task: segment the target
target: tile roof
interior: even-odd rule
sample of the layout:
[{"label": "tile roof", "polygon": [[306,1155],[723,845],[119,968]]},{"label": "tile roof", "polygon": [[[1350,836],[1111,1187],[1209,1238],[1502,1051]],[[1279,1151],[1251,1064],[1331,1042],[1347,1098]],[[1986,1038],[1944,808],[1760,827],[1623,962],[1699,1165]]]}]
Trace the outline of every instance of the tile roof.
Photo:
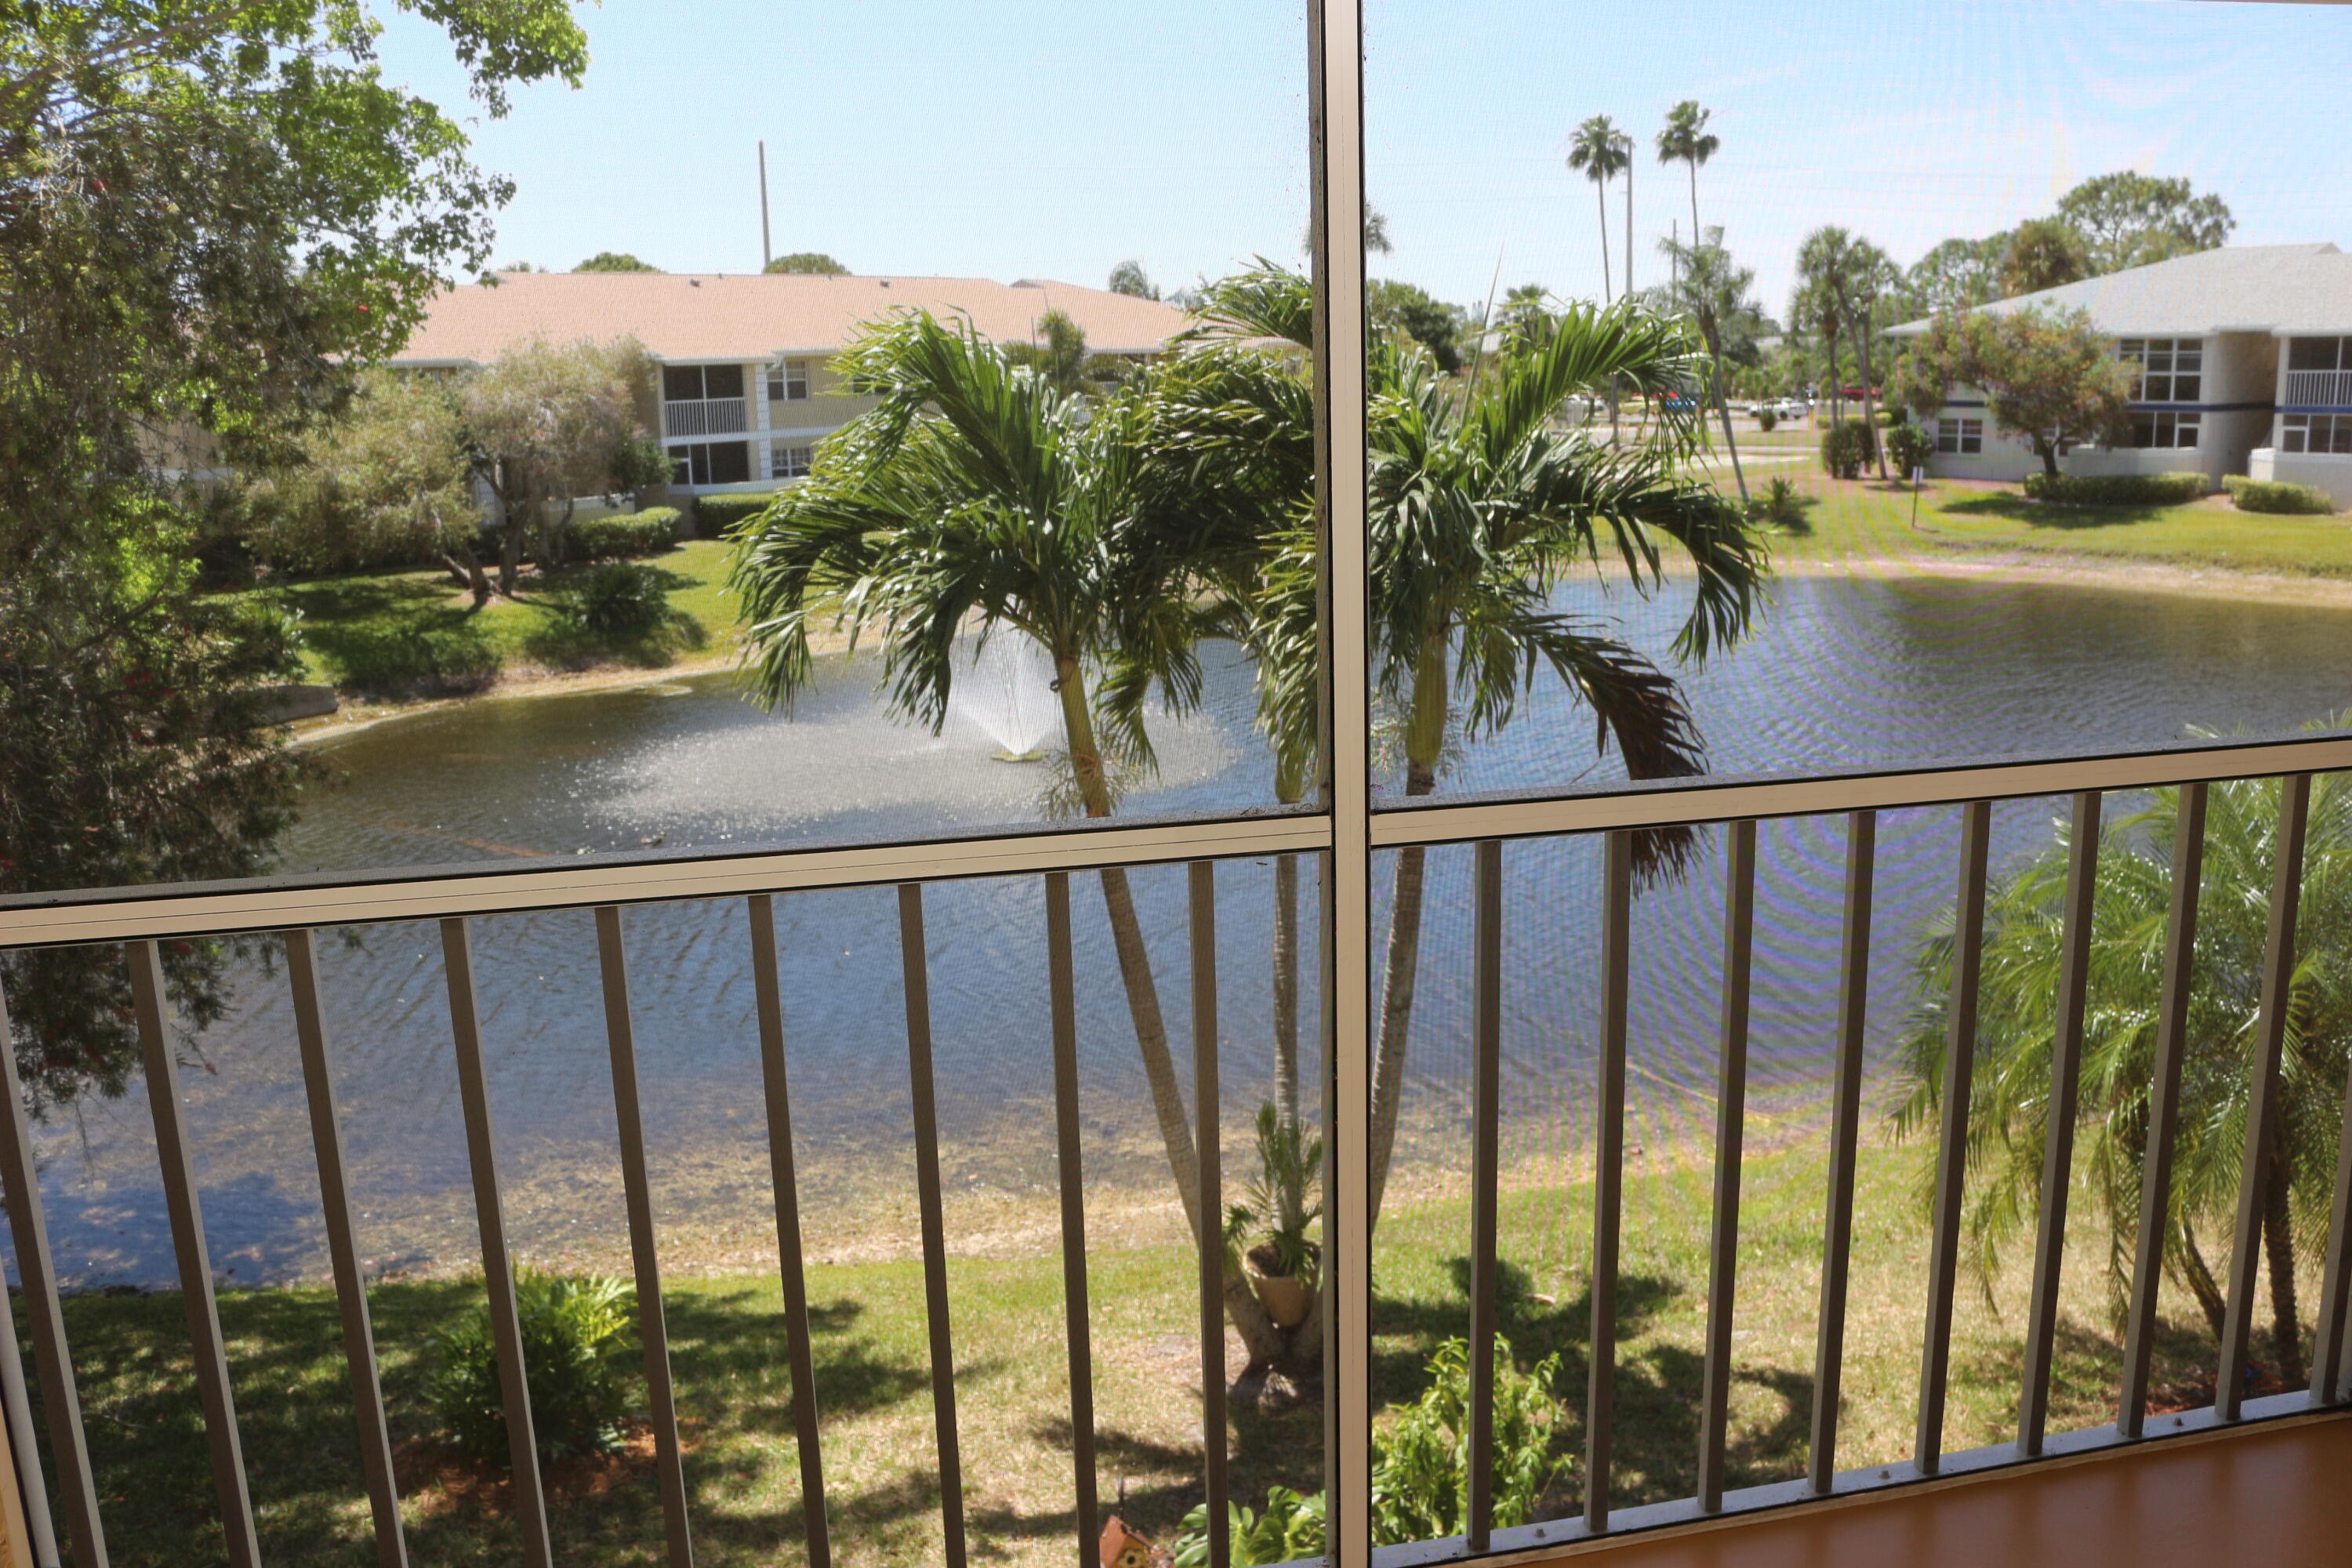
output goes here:
[{"label": "tile roof", "polygon": [[[2200,336],[2226,331],[2335,335],[2352,333],[2352,258],[2329,243],[2217,248],[1986,305],[1988,312],[2006,313],[2034,306],[2085,309],[2101,331],[2116,336]],[[1930,324],[1921,320],[1891,330],[1897,336],[1917,335]]]},{"label": "tile roof", "polygon": [[863,324],[908,308],[926,310],[943,319],[961,315],[992,341],[1030,341],[1039,318],[1058,309],[1077,323],[1093,352],[1154,353],[1185,322],[1182,311],[1168,304],[1058,282],[1025,280],[1011,285],[976,279],[608,273],[508,273],[496,283],[453,287],[437,299],[394,363],[489,363],[513,346],[538,337],[555,343],[634,334],[656,358],[668,362],[763,359],[779,353],[822,353],[842,347]]}]

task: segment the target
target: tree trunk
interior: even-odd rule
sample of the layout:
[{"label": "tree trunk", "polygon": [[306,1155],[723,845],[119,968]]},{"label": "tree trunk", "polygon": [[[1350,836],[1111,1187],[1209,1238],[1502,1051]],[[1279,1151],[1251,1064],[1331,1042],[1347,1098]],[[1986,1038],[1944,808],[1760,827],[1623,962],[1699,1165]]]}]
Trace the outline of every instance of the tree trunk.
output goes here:
[{"label": "tree trunk", "polygon": [[[1186,1115],[1150,963],[1125,868],[1107,868],[1100,874],[1102,890],[1139,1049],[1170,1166],[1195,1244],[1223,1248],[1221,1215],[1203,1214],[1198,1158],[1191,1119]],[[1112,810],[1077,658],[1056,654],[1055,668],[1072,770],[1088,817],[1108,817]],[[1284,1353],[1283,1337],[1259,1304],[1244,1274],[1228,1262],[1219,1270],[1226,1315],[1245,1346],[1253,1368],[1271,1364]],[[1201,1115],[1214,1121],[1215,1107],[1202,1107]]]},{"label": "tree trunk", "polygon": [[470,594],[474,610],[480,610],[488,602],[493,592],[488,576],[470,542],[460,542],[444,554],[445,564],[460,585],[467,587]]},{"label": "tree trunk", "polygon": [[[1416,978],[1425,884],[1425,847],[1412,846],[1399,851],[1384,975],[1369,1136],[1370,1169],[1369,1223],[1376,1226],[1391,1167],[1400,1108]],[[1412,710],[1407,731],[1407,795],[1421,796],[1433,793],[1447,719],[1446,641],[1441,633],[1426,639],[1413,679]]]},{"label": "tree trunk", "polygon": [[1883,482],[1888,479],[1883,440],[1879,437],[1872,393],[1873,378],[1866,317],[1857,319],[1854,325],[1858,361],[1862,377],[1862,398],[1865,427],[1870,437],[1870,448],[1874,458],[1879,477]]},{"label": "tree trunk", "polygon": [[2045,437],[2035,437],[2033,443],[2033,449],[2042,460],[2046,476],[2054,480],[2062,475],[2057,461],[2055,443]]},{"label": "tree trunk", "polygon": [[514,504],[502,495],[500,499],[503,520],[500,540],[500,556],[498,592],[511,599],[516,593],[521,563],[524,532],[530,520],[527,509]]},{"label": "tree trunk", "polygon": [[[1707,327],[1706,335],[1711,355],[1710,377],[1739,497],[1744,510],[1750,500],[1737,450],[1721,371],[1721,353],[1719,343],[1719,330],[1710,321]],[[1694,201],[1694,219],[1696,224],[1696,208]]]},{"label": "tree trunk", "polygon": [[2215,1340],[2219,1341],[2225,1329],[2226,1302],[2197,1244],[2192,1228],[2184,1215],[2179,1226],[2181,1247],[2179,1273],[2195,1298]]},{"label": "tree trunk", "polygon": [[1611,270],[1611,258],[1606,234],[1605,183],[1595,180],[1596,202],[1600,216],[1600,227],[1604,271],[1604,306],[1612,302],[1613,298]]},{"label": "tree trunk", "polygon": [[[2307,1380],[2300,1340],[2289,1173],[2284,1156],[2274,1148],[2268,1157],[2264,1196],[2263,1234],[2273,1320],[2273,1358],[2284,1391],[2293,1392],[2306,1387]],[[2284,1142],[2285,1128],[2281,1127],[2279,1142]]]}]

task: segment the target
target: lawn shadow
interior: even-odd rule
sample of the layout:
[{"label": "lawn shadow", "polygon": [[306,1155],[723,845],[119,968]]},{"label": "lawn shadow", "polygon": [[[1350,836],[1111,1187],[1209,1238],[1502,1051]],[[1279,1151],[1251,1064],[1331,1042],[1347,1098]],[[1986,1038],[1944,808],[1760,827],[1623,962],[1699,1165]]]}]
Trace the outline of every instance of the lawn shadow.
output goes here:
[{"label": "lawn shadow", "polygon": [[2146,504],[2110,506],[2071,505],[2034,500],[2019,494],[1999,492],[1944,502],[1937,510],[1949,516],[2000,518],[2026,523],[2034,527],[2064,531],[2160,521],[2176,508]]}]

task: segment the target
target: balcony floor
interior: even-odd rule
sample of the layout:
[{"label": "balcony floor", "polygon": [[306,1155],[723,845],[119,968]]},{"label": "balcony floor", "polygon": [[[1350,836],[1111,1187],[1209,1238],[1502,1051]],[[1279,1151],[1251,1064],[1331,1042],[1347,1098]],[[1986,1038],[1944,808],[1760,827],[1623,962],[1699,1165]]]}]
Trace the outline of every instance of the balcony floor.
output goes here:
[{"label": "balcony floor", "polygon": [[2000,1568],[2049,1563],[2070,1568],[2158,1568],[2261,1563],[2263,1568],[2341,1568],[2352,1560],[2352,1530],[2343,1500],[2352,1493],[2352,1419],[2333,1419],[2156,1446],[2120,1454],[1701,1532],[1593,1550],[1559,1560],[1619,1568]]}]

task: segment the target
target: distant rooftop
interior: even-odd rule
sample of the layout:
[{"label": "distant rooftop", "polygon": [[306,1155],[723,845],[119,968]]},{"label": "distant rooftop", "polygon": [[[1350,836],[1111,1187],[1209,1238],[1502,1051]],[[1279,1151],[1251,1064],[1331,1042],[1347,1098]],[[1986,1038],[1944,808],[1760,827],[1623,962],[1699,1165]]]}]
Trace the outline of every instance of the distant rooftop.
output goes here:
[{"label": "distant rooftop", "polygon": [[535,338],[557,343],[635,335],[656,358],[671,363],[761,359],[779,353],[824,354],[847,344],[861,325],[901,310],[924,310],[941,319],[964,318],[992,342],[1032,341],[1039,320],[1056,309],[1076,322],[1094,353],[1155,353],[1185,323],[1182,311],[1168,304],[1065,283],[1025,279],[1013,286],[980,279],[797,275],[700,275],[639,273],[503,273],[496,284],[458,285],[439,296],[394,363],[408,364],[485,363]]},{"label": "distant rooftop", "polygon": [[[2038,306],[2085,310],[2100,331],[2113,336],[2201,336],[2234,331],[2299,336],[2352,334],[2352,258],[2330,243],[2217,248],[1989,304],[1982,309],[1996,315]],[[1908,336],[1927,331],[1928,321],[1918,321],[1893,329],[1893,335]]]}]

